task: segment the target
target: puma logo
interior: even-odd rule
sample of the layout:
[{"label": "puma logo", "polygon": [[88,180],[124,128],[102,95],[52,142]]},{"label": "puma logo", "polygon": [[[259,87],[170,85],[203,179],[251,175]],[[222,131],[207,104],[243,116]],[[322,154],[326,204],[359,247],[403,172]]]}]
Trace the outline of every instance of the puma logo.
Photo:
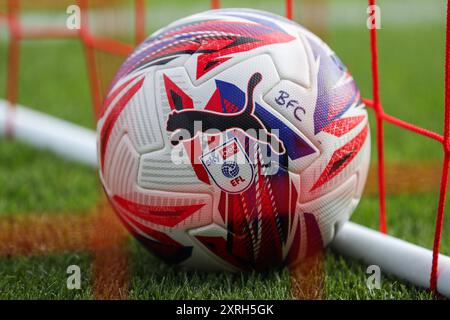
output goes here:
[{"label": "puma logo", "polygon": [[[256,140],[269,144],[274,151],[281,154],[285,152],[284,146],[277,136],[270,133],[261,121],[254,114],[255,105],[253,96],[254,90],[261,81],[262,77],[261,73],[254,73],[248,81],[247,90],[247,99],[245,107],[239,112],[231,114],[227,114],[206,110],[196,110],[188,109],[179,111],[175,110],[169,114],[166,126],[166,131],[173,132],[170,138],[172,145],[177,145],[182,141],[193,139],[199,132],[204,132],[210,130],[216,130],[220,132],[225,132],[232,129],[240,129]],[[195,126],[196,122],[201,124],[201,126]]]}]

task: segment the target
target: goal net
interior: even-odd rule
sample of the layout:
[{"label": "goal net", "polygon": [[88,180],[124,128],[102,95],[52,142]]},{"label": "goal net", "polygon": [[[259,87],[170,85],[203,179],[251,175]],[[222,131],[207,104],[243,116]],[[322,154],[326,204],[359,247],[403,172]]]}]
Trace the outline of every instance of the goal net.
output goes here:
[{"label": "goal net", "polygon": [[[177,12],[177,5],[168,3],[166,8],[152,8],[152,3],[144,0],[0,0],[0,38],[6,45],[0,47],[0,69],[5,70],[1,75],[0,84],[5,88],[0,99],[0,134],[22,140],[35,146],[47,148],[67,158],[97,167],[95,133],[85,127],[93,128],[94,120],[101,107],[104,96],[115,73],[125,58],[146,35],[148,31],[191,12]],[[383,97],[380,93],[379,57],[386,48],[378,49],[377,28],[369,28],[370,64],[372,98],[363,100],[372,111],[376,145],[376,175],[379,209],[379,232],[349,222],[339,234],[333,246],[342,253],[370,264],[377,264],[385,271],[415,284],[450,297],[450,258],[439,253],[443,229],[450,157],[450,13],[448,0],[447,5],[446,46],[445,61],[442,61],[442,69],[445,74],[445,104],[441,107],[444,111],[443,132],[435,132],[390,115],[382,106]],[[439,192],[436,204],[435,229],[432,248],[427,249],[387,235],[389,231],[389,197],[385,194],[389,184],[386,177],[396,172],[387,166],[385,158],[385,139],[384,130],[387,123],[411,134],[423,136],[441,147],[442,158],[439,173],[434,182]],[[285,0],[277,4],[275,13],[282,13],[292,20],[305,13],[298,11],[297,1]],[[36,50],[29,50],[30,46],[42,46],[40,54],[53,56],[52,64],[57,65],[56,72],[48,73],[48,65],[39,65],[39,56],[32,55]],[[227,1],[213,0],[200,6],[192,5],[192,13],[201,8],[228,6]],[[378,18],[375,0],[368,0],[368,13],[374,27]],[[22,95],[31,86],[40,86],[42,95],[33,96]],[[79,62],[80,58],[84,60],[85,69],[73,71],[65,65]],[[65,114],[64,105],[79,104],[79,113]],[[320,33],[326,33],[323,19],[311,19],[319,25],[314,27]],[[58,43],[58,39],[71,39],[75,44]],[[50,85],[56,97],[52,100],[47,94]],[[91,112],[90,121],[86,120],[85,112]],[[40,112],[42,105],[46,106],[45,113]],[[88,110],[87,105],[92,105],[94,112]],[[52,116],[46,114],[50,108]],[[316,4],[314,10],[319,11]]]}]

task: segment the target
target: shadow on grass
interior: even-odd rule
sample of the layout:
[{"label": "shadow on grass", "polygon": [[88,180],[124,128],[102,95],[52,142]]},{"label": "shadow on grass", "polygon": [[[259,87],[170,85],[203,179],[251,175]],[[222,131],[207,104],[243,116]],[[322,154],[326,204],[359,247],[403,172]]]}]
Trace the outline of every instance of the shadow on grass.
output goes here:
[{"label": "shadow on grass", "polygon": [[289,272],[285,270],[276,270],[264,273],[251,272],[247,273],[213,272],[186,271],[178,267],[168,265],[152,255],[136,241],[132,240],[129,245],[131,254],[131,273],[129,299],[292,299],[289,283]]}]

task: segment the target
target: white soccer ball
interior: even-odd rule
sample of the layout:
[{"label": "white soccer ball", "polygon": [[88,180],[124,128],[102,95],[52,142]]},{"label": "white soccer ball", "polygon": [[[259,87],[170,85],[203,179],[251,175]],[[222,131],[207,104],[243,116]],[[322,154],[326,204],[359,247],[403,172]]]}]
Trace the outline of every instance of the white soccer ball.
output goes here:
[{"label": "white soccer ball", "polygon": [[339,228],[347,221],[359,202],[367,176],[370,154],[370,142],[367,112],[353,78],[331,49],[317,37],[299,25],[276,15],[254,10],[223,9],[204,12],[177,21],[155,33],[142,43],[122,66],[113,82],[98,123],[98,146],[101,179],[105,190],[120,218],[131,233],[155,254],[165,260],[185,266],[211,270],[262,270],[283,265],[292,265],[316,253],[332,241]]}]

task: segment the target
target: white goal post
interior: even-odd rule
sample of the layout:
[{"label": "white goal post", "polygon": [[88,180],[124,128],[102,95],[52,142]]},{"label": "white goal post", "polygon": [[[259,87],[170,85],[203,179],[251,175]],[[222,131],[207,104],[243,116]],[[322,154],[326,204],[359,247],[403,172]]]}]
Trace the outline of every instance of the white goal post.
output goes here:
[{"label": "white goal post", "polygon": [[[432,251],[397,238],[379,232],[352,222],[348,222],[343,227],[331,245],[335,250],[345,256],[356,259],[368,265],[375,265],[379,266],[382,272],[393,275],[410,283],[420,287],[429,288],[433,252]],[[437,290],[440,294],[450,298],[450,257],[440,254],[439,259]]]},{"label": "white goal post", "polygon": [[[432,251],[397,238],[384,234],[348,221],[343,227],[332,244],[333,249],[346,256],[360,261],[368,265],[376,265],[380,267],[381,271],[387,274],[391,274],[412,284],[425,288],[429,287],[430,272],[432,263]],[[0,99],[0,136],[4,135],[7,125],[11,127],[14,138],[36,147],[50,150],[65,158],[97,168],[96,136],[95,132],[43,113],[38,112],[22,106],[18,106],[11,112],[6,101]],[[450,298],[450,257],[440,254],[437,289],[440,294]]]}]

